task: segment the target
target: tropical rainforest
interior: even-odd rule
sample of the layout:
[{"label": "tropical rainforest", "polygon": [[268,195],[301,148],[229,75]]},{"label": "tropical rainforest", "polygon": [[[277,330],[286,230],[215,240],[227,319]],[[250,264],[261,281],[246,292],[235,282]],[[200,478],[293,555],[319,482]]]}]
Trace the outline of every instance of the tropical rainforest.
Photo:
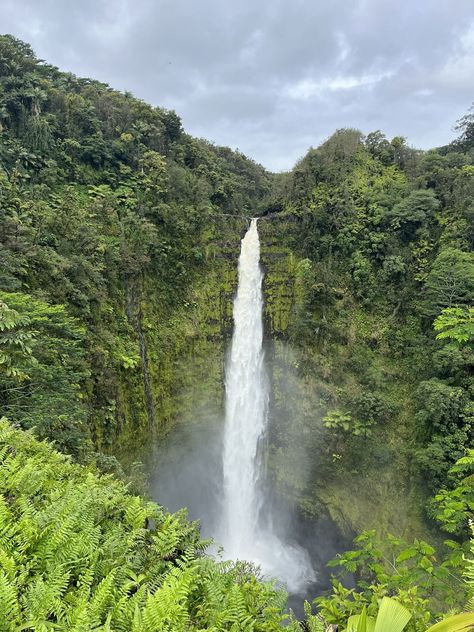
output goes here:
[{"label": "tropical rainforest", "polygon": [[[311,148],[289,173],[272,174],[240,153],[187,135],[176,112],[157,108],[99,82],[65,73],[37,58],[29,45],[7,35],[0,37],[0,493],[0,630],[228,631],[322,630],[413,632],[474,629],[474,563],[469,519],[474,506],[474,111],[469,111],[458,123],[452,144],[428,151],[414,150],[402,136],[389,140],[378,130],[366,135],[355,129],[339,129],[318,148]],[[139,450],[164,438],[197,411],[206,416],[206,398],[222,402],[225,351],[232,331],[232,309],[239,245],[249,217],[258,216],[264,272],[265,330],[271,369],[273,419],[268,467],[279,495],[292,500],[307,523],[328,516],[351,544],[331,561],[331,587],[304,603],[304,620],[286,608],[286,593],[250,562],[228,562],[207,554],[209,544],[183,510],[171,514],[150,499],[145,472],[136,462]]]}]

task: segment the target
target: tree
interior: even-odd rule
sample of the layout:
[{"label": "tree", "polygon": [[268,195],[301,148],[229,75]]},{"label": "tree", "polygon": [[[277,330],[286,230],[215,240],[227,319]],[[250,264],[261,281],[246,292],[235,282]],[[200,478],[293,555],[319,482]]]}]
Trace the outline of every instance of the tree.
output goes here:
[{"label": "tree", "polygon": [[393,163],[394,155],[394,146],[387,140],[385,135],[379,130],[377,130],[368,134],[365,139],[365,145],[372,156],[387,166]]},{"label": "tree", "polygon": [[474,102],[466,114],[462,118],[458,120],[454,130],[460,132],[460,136],[454,141],[453,145],[463,151],[467,151],[474,147]]},{"label": "tree", "polygon": [[386,213],[386,217],[393,229],[400,231],[404,241],[412,241],[416,235],[416,231],[427,224],[432,219],[440,204],[432,190],[418,190],[412,192],[405,198]]},{"label": "tree", "polygon": [[451,341],[460,346],[474,341],[474,307],[455,307],[443,309],[441,313],[434,322],[434,329],[439,332],[436,337],[439,339],[446,339]]},{"label": "tree", "polygon": [[442,485],[450,468],[463,454],[471,433],[471,417],[469,399],[469,393],[460,386],[453,385],[437,378],[432,378],[420,383],[415,393],[415,400],[419,406],[415,418],[418,425],[418,432],[422,442],[416,453],[416,458],[420,468],[425,475],[426,482],[435,490]]},{"label": "tree", "polygon": [[446,248],[440,252],[433,264],[426,281],[425,288],[425,308],[428,315],[437,316],[444,308],[460,307],[468,305],[474,301],[474,253],[451,248]]},{"label": "tree", "polygon": [[0,78],[22,73],[32,70],[38,62],[30,45],[10,35],[2,35],[0,38]]},{"label": "tree", "polygon": [[162,115],[162,119],[166,132],[168,138],[171,143],[179,139],[182,133],[182,125],[181,120],[174,110],[165,110]]},{"label": "tree", "polygon": [[166,168],[166,162],[163,156],[154,151],[147,151],[142,157],[139,162],[139,181],[140,185],[154,200],[159,199],[166,190],[167,177]]}]

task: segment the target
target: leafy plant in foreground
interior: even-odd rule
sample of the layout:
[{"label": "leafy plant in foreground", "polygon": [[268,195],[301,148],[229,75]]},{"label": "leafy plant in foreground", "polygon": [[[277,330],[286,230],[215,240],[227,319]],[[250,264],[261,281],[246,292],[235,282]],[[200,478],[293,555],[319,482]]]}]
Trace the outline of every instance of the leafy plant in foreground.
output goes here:
[{"label": "leafy plant in foreground", "polygon": [[283,611],[286,597],[270,584],[260,581],[251,565],[243,563],[216,562],[202,554],[205,547],[195,525],[188,523],[183,512],[167,515],[158,505],[129,494],[122,483],[109,476],[100,476],[39,442],[30,434],[14,428],[5,420],[0,420],[0,630],[4,632],[56,630],[67,632],[86,632],[93,630],[124,632],[187,632],[205,630],[241,630],[247,632],[276,632],[285,618]]}]

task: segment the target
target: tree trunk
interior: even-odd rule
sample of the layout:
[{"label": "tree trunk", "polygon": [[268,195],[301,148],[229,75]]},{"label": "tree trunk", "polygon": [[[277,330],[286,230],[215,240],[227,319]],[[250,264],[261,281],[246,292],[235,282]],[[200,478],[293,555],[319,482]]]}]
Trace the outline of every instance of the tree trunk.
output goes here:
[{"label": "tree trunk", "polygon": [[143,316],[140,299],[141,295],[141,278],[125,275],[125,282],[126,314],[130,323],[134,328],[138,337],[140,357],[141,361],[145,403],[147,414],[149,427],[153,429],[156,425],[155,407],[153,396],[152,382],[149,367],[147,346],[142,324]]}]

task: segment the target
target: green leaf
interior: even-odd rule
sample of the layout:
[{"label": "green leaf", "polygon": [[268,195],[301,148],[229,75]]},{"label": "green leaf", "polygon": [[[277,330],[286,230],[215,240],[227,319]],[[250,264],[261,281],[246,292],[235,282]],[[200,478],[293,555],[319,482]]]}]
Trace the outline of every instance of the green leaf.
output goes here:
[{"label": "green leaf", "polygon": [[400,562],[405,561],[411,559],[417,555],[418,551],[416,547],[410,547],[406,549],[405,549],[400,553],[396,559],[396,562]]},{"label": "green leaf", "polygon": [[388,597],[384,597],[382,600],[375,624],[374,632],[401,632],[408,623],[411,618],[411,613],[406,608],[396,601]]},{"label": "green leaf", "polygon": [[375,618],[367,616],[365,605],[360,615],[352,615],[348,620],[346,632],[374,632],[375,624]]},{"label": "green leaf", "polygon": [[466,632],[474,629],[474,613],[464,613],[450,617],[430,627],[426,632]]},{"label": "green leaf", "polygon": [[[359,632],[359,625],[362,615],[353,615],[348,618],[346,632]],[[365,632],[365,627],[360,629],[360,632]]]},{"label": "green leaf", "polygon": [[365,605],[361,614],[353,614],[347,621],[347,627],[346,632],[374,632],[375,626],[375,618],[367,616]]}]

